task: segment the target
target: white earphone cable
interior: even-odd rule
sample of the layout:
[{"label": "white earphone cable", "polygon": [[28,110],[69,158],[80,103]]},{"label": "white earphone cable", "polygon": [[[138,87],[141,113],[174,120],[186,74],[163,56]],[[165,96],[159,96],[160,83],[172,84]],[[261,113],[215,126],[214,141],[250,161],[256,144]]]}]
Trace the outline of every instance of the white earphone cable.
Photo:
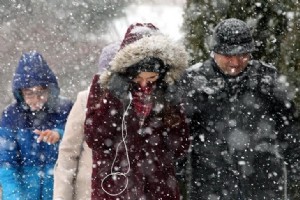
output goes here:
[{"label": "white earphone cable", "polygon": [[[130,101],[126,109],[123,114],[122,121],[122,127],[121,125],[122,131],[122,138],[121,142],[117,145],[116,152],[114,159],[111,166],[111,170],[110,174],[106,175],[101,182],[101,187],[104,192],[111,196],[115,196],[119,195],[124,192],[127,188],[128,184],[128,177],[125,176],[130,172],[130,161],[127,144],[126,145],[127,129],[125,118],[131,105],[132,101],[132,96],[130,92],[129,94],[129,99]],[[117,177],[117,176],[121,176],[125,177],[126,182],[124,187],[120,192],[116,193],[111,193],[106,190],[103,185],[105,180],[109,178],[111,176],[114,181]],[[114,172],[114,167],[116,159],[117,159],[119,148],[122,143],[124,143],[125,152],[128,165],[128,168],[126,172]]]}]

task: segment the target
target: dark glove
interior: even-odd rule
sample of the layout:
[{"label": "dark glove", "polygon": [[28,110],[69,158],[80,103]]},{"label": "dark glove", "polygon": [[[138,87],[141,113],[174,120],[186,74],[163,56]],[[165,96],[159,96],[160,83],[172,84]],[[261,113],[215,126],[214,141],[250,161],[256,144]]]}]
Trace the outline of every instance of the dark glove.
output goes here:
[{"label": "dark glove", "polygon": [[180,79],[174,82],[174,84],[168,86],[167,90],[166,91],[166,98],[171,104],[176,105],[183,103],[186,103],[188,93],[190,90],[190,84],[187,78],[185,73]]},{"label": "dark glove", "polygon": [[129,89],[131,85],[131,80],[124,75],[117,73],[116,73],[112,75],[111,78],[108,83],[108,88],[112,93],[115,96],[120,99],[125,99],[128,97]]},{"label": "dark glove", "polygon": [[176,84],[175,84],[168,86],[165,94],[166,98],[167,101],[171,103],[171,105],[177,105],[181,103],[182,103],[183,92],[182,91],[180,86]]}]

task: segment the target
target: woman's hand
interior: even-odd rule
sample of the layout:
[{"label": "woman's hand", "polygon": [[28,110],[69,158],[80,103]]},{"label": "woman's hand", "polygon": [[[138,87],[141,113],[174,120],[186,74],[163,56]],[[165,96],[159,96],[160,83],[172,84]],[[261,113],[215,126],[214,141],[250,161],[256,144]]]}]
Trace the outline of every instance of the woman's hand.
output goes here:
[{"label": "woman's hand", "polygon": [[114,95],[120,99],[121,99],[127,96],[129,91],[130,83],[131,82],[129,78],[124,75],[115,73],[116,74],[113,74],[109,82],[108,83],[108,88]]},{"label": "woman's hand", "polygon": [[60,137],[59,133],[56,131],[50,130],[48,129],[44,131],[42,131],[35,129],[33,132],[38,135],[40,136],[38,137],[37,142],[40,143],[41,141],[46,142],[49,144],[54,144],[59,141]]}]

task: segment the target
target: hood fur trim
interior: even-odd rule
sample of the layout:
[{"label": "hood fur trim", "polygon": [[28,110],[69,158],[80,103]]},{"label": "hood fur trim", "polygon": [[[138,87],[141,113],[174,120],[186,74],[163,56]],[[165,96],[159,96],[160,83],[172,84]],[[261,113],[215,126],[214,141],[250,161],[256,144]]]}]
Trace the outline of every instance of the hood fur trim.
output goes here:
[{"label": "hood fur trim", "polygon": [[146,37],[142,38],[135,42],[130,44],[119,50],[113,59],[110,63],[109,71],[102,73],[100,77],[100,85],[105,88],[110,80],[112,74],[117,73],[124,73],[128,67],[129,67],[144,59],[146,57],[154,57],[159,58],[163,61],[165,65],[169,65],[170,69],[164,78],[165,82],[171,85],[174,81],[179,79],[182,74],[188,66],[188,56],[185,50],[183,45],[176,43],[170,39],[166,36],[162,35],[153,35],[155,36]]}]

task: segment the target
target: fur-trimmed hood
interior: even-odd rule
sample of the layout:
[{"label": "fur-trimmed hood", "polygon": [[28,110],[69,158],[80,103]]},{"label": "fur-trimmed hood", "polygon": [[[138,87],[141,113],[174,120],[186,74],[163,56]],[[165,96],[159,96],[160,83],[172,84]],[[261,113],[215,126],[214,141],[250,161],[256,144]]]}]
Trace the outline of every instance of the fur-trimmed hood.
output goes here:
[{"label": "fur-trimmed hood", "polygon": [[161,59],[164,63],[164,64],[169,66],[169,70],[164,79],[164,81],[170,85],[174,83],[174,81],[178,80],[182,74],[188,66],[188,57],[183,45],[180,44],[173,41],[168,37],[159,33],[154,35],[146,36],[134,42],[127,45],[119,50],[113,59],[110,63],[109,71],[104,72],[100,77],[100,83],[101,87],[106,88],[109,81],[114,73],[125,73],[126,69],[137,63],[147,57],[155,57]]}]

